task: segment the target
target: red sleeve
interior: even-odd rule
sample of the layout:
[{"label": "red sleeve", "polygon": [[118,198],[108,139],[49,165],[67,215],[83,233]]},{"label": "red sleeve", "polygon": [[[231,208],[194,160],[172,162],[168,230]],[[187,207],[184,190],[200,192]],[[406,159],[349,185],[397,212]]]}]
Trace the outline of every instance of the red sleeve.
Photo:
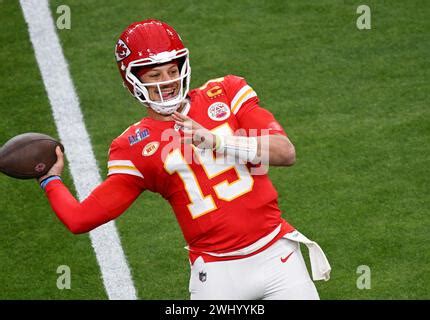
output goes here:
[{"label": "red sleeve", "polygon": [[64,184],[60,180],[56,180],[49,182],[45,189],[46,194],[53,210],[65,226],[72,232],[76,234],[87,232],[107,222],[116,218],[124,212],[144,190],[140,184],[140,178],[129,175],[116,174],[110,176],[95,189],[92,192],[83,202],[79,203]]},{"label": "red sleeve", "polygon": [[259,99],[256,92],[253,89],[243,78],[231,75],[225,77],[224,84],[226,88],[227,94],[230,101],[231,110],[236,117],[241,128],[246,130],[246,134],[253,136],[273,134],[280,134],[286,136],[286,134],[282,127],[277,121],[271,112],[259,106]]},{"label": "red sleeve", "polygon": [[237,117],[240,127],[246,130],[248,136],[256,136],[272,134],[278,134],[282,135],[287,136],[281,125],[280,125],[271,112],[255,104],[252,108],[247,109],[243,109],[238,113]]}]

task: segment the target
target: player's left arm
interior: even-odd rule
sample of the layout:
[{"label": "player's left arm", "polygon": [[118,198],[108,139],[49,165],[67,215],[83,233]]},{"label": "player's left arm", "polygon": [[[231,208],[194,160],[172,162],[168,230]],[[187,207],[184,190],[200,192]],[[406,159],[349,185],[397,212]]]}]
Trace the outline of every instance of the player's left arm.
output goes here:
[{"label": "player's left arm", "polygon": [[[259,145],[258,146],[258,157],[263,159],[267,157],[269,161],[269,165],[278,166],[291,166],[295,164],[296,159],[296,155],[295,148],[293,144],[288,137],[278,134],[272,134],[268,136],[267,147],[268,145],[268,149],[262,148],[262,137],[257,137]],[[263,154],[267,152],[267,155]]]},{"label": "player's left arm", "polygon": [[242,135],[226,136],[220,136],[216,135],[189,117],[180,113],[176,112],[171,116],[178,125],[182,126],[185,133],[184,142],[188,144],[193,144],[199,148],[210,149],[214,150],[218,153],[223,153],[226,155],[233,155],[243,161],[257,164],[262,163],[277,166],[292,166],[295,162],[295,150],[294,146],[287,136],[282,128],[270,112],[256,105],[252,110],[252,116],[244,117],[240,124],[242,131]]},{"label": "player's left arm", "polygon": [[245,131],[244,134],[249,137],[257,137],[257,159],[262,159],[264,163],[264,158],[270,165],[277,166],[291,166],[295,163],[296,157],[295,147],[288,137],[281,125],[280,125],[271,112],[259,106],[256,101],[249,101],[249,106],[243,106],[237,115],[240,126]]}]

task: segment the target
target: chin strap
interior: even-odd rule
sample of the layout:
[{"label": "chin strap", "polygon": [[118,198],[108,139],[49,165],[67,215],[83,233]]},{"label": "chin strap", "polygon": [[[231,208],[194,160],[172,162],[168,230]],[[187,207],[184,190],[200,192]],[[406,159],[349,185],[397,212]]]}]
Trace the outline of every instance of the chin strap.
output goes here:
[{"label": "chin strap", "polygon": [[162,115],[170,115],[174,112],[180,107],[182,102],[179,102],[179,103],[173,106],[166,107],[164,106],[159,106],[161,105],[151,103],[147,104],[147,107],[149,107],[155,111],[156,112]]},{"label": "chin strap", "polygon": [[184,107],[182,111],[181,112],[181,113],[186,114],[188,113],[190,106],[190,102],[188,98],[186,98],[177,104],[173,106],[168,107],[164,107],[159,105],[147,103],[145,103],[145,107],[149,107],[155,111],[159,114],[164,115],[170,115],[174,112],[178,110],[181,106],[183,103]]}]

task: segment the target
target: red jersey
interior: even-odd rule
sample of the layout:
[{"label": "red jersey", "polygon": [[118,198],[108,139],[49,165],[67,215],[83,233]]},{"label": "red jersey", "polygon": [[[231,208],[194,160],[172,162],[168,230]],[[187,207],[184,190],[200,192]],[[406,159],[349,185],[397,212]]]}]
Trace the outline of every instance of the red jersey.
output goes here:
[{"label": "red jersey", "polygon": [[[135,177],[132,181],[142,190],[148,190],[161,194],[171,205],[191,251],[199,253],[206,252],[220,255],[237,252],[256,243],[261,239],[267,239],[263,245],[268,245],[294,229],[283,220],[277,201],[278,195],[267,174],[251,175],[251,164],[224,163],[219,155],[192,147],[181,147],[180,140],[183,133],[176,125],[174,121],[160,121],[149,118],[145,118],[130,127],[113,141],[109,152],[108,175],[131,175]],[[252,128],[258,130],[253,135],[258,135],[259,130],[266,129],[270,130],[270,134],[286,134],[269,111],[259,107],[256,92],[240,77],[230,75],[225,77],[208,81],[205,85],[189,92],[189,101],[182,112],[206,128],[216,133],[227,135],[243,129],[249,134]],[[263,248],[257,245],[257,249]]]}]

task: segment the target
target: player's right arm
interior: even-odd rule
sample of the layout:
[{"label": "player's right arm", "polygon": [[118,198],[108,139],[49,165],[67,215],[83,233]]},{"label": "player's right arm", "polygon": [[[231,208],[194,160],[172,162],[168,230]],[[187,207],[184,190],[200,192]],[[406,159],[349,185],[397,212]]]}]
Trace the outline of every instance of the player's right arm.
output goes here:
[{"label": "player's right arm", "polygon": [[[139,178],[131,175],[119,174],[115,174],[110,176],[95,189],[91,193],[83,202],[79,202],[70,192],[60,179],[55,179],[46,184],[44,189],[53,210],[65,226],[74,234],[78,234],[87,232],[107,222],[116,218],[124,212],[134,201],[141,193],[143,189],[139,184]],[[60,176],[64,166],[64,157],[59,146],[56,150],[57,156],[57,161],[46,176],[40,178],[39,183],[50,176]]]}]

